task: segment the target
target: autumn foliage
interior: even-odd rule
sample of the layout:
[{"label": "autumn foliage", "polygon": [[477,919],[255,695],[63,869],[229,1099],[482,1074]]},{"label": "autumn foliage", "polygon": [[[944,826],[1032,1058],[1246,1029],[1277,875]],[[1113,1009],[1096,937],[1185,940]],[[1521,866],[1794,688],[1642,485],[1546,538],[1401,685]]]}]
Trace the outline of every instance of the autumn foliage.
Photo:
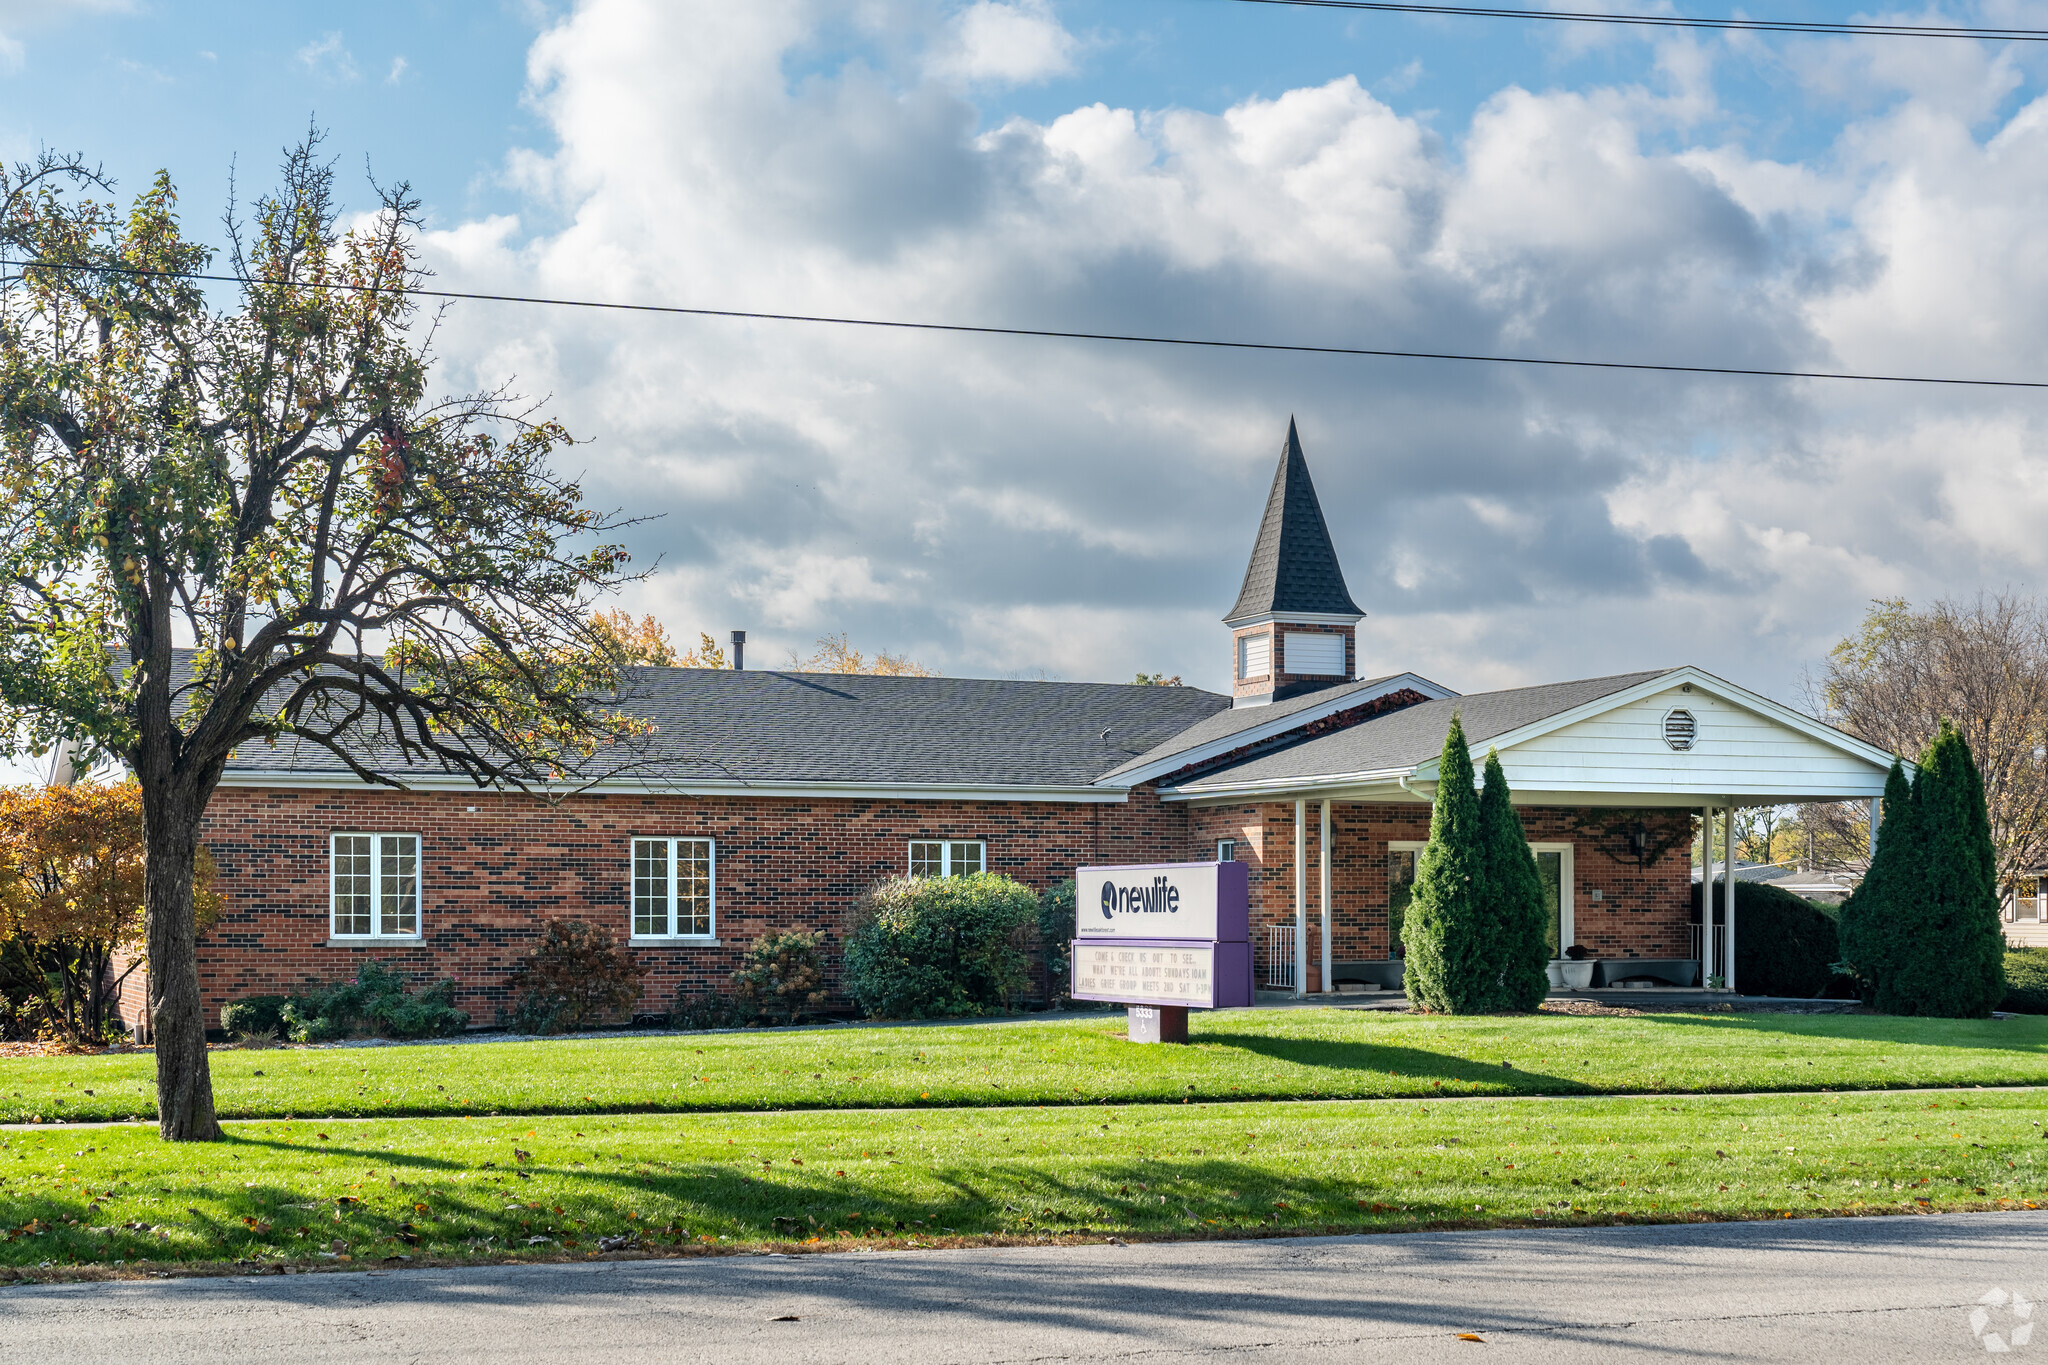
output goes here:
[{"label": "autumn foliage", "polygon": [[[140,966],[144,929],[144,846],[140,789],[129,783],[0,790],[0,979],[38,1033],[75,1042],[100,1040],[113,1024],[113,1001],[120,984]],[[195,902],[201,927],[217,919],[221,901],[212,888],[213,865],[202,851],[195,879]]]}]

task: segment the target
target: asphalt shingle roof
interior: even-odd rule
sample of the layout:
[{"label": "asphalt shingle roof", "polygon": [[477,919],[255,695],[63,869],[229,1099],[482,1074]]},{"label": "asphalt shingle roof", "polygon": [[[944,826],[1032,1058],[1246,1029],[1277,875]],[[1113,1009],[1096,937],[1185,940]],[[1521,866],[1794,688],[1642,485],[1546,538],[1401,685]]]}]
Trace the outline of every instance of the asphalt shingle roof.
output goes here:
[{"label": "asphalt shingle roof", "polygon": [[1183,785],[1185,790],[1197,791],[1210,787],[1411,768],[1439,756],[1453,714],[1461,715],[1469,744],[1481,754],[1487,740],[1657,677],[1672,670],[1650,671],[1468,695],[1448,700],[1425,702],[1361,722],[1349,728],[1251,757],[1206,773]]},{"label": "asphalt shingle roof", "polygon": [[[656,723],[637,775],[655,781],[908,783],[1010,786],[1084,785],[1232,704],[1227,697],[1187,687],[636,667],[622,710]],[[246,745],[229,765],[229,772],[245,778],[268,773],[338,773],[346,769],[333,755],[301,741]],[[365,736],[365,752],[389,755],[389,750]]]},{"label": "asphalt shingle roof", "polygon": [[1303,613],[1363,615],[1349,594],[1306,463],[1292,417],[1259,531],[1238,599],[1224,620],[1229,622],[1271,613]]}]

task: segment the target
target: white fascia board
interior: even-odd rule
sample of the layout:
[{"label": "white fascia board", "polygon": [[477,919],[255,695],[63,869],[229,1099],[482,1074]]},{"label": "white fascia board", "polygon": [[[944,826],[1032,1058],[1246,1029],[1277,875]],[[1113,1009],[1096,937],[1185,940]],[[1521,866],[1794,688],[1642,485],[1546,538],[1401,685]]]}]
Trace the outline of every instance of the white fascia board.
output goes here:
[{"label": "white fascia board", "polygon": [[1255,780],[1227,783],[1198,783],[1183,787],[1159,789],[1162,801],[1194,801],[1206,804],[1230,803],[1271,799],[1289,799],[1327,796],[1332,799],[1361,800],[1358,790],[1392,789],[1390,799],[1401,799],[1400,779],[1412,775],[1412,768],[1400,768],[1266,780]]},{"label": "white fascia board", "polygon": [[1405,673],[1383,680],[1377,687],[1355,690],[1314,705],[1230,733],[1206,743],[1170,754],[1142,767],[1121,771],[1102,781],[1137,786],[1184,767],[1219,757],[1245,745],[1262,742],[1345,710],[1368,703],[1410,688],[1433,700],[1454,699],[1458,694],[1416,674]]},{"label": "white fascia board", "polygon": [[[786,782],[772,783],[658,781],[643,779],[613,779],[561,790],[560,795],[648,795],[682,797],[720,796],[790,799],[932,800],[1112,804],[1128,801],[1128,785],[993,786],[961,784],[911,783]],[[365,782],[350,773],[247,771],[225,773],[218,786],[244,788],[390,791],[397,790]],[[510,787],[478,787],[475,783],[453,775],[439,774],[407,780],[404,791],[514,794]]]},{"label": "white fascia board", "polygon": [[[1751,711],[1866,762],[1887,774],[1893,759],[1892,754],[1692,666],[1684,666],[1484,741],[1490,747],[1504,751],[1512,746],[1688,683],[1713,697]],[[1433,758],[1417,765],[1413,774],[1424,780],[1433,780],[1440,758]]]},{"label": "white fascia board", "polygon": [[1226,618],[1222,623],[1235,630],[1266,623],[1332,625],[1353,625],[1364,618],[1364,614],[1295,612],[1289,613],[1273,613],[1269,612],[1237,618]]}]

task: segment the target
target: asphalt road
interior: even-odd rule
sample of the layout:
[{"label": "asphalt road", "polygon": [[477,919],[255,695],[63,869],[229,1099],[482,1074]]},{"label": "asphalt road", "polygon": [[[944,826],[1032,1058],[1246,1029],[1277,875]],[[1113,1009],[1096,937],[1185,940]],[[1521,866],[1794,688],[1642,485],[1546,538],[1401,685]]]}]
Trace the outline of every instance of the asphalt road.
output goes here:
[{"label": "asphalt road", "polygon": [[2005,1213],[1664,1227],[1428,1234],[1241,1242],[732,1258],[21,1287],[0,1291],[0,1360],[90,1362],[531,1362],[720,1361],[720,1365],[1068,1361],[1511,1361],[1574,1362],[1624,1360],[1932,1362],[1983,1357],[1989,1332],[2016,1358],[2048,1357],[2048,1323],[2033,1342],[2011,1300],[1981,1305],[1989,1291],[2048,1300],[2048,1213]]}]

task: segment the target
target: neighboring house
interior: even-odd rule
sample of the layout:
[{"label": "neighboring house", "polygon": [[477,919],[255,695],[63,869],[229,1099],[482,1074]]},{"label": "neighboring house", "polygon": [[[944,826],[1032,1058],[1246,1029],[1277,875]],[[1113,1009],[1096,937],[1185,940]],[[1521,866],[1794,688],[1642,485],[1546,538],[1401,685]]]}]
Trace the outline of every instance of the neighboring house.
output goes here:
[{"label": "neighboring house", "polygon": [[656,762],[551,805],[425,772],[398,772],[409,792],[367,786],[312,746],[253,747],[231,763],[205,819],[228,908],[198,949],[207,1005],[339,979],[375,959],[422,978],[455,977],[459,1004],[486,1023],[507,1000],[506,978],[549,916],[575,916],[611,927],[650,970],[643,1009],[663,1010],[676,993],[725,987],[745,944],[770,929],[819,928],[834,936],[860,890],[881,877],[995,870],[1044,888],[1086,864],[1235,859],[1251,864],[1259,970],[1267,983],[1398,982],[1398,920],[1427,829],[1439,753],[1452,714],[1460,714],[1477,757],[1498,748],[1546,882],[1558,945],[1584,944],[1606,962],[1602,980],[1641,974],[1690,985],[1703,974],[1689,912],[1693,816],[1750,804],[1873,798],[1881,793],[1890,755],[1695,668],[1671,668],[1464,696],[1410,672],[1356,679],[1358,609],[1350,597],[1291,424],[1238,601],[1229,614],[1233,697],[1174,687],[679,669],[637,670],[630,707],[657,725]]},{"label": "neighboring house", "polygon": [[2003,909],[2006,941],[2013,946],[2048,947],[2048,873],[2038,873],[2018,880],[2007,893]]}]

